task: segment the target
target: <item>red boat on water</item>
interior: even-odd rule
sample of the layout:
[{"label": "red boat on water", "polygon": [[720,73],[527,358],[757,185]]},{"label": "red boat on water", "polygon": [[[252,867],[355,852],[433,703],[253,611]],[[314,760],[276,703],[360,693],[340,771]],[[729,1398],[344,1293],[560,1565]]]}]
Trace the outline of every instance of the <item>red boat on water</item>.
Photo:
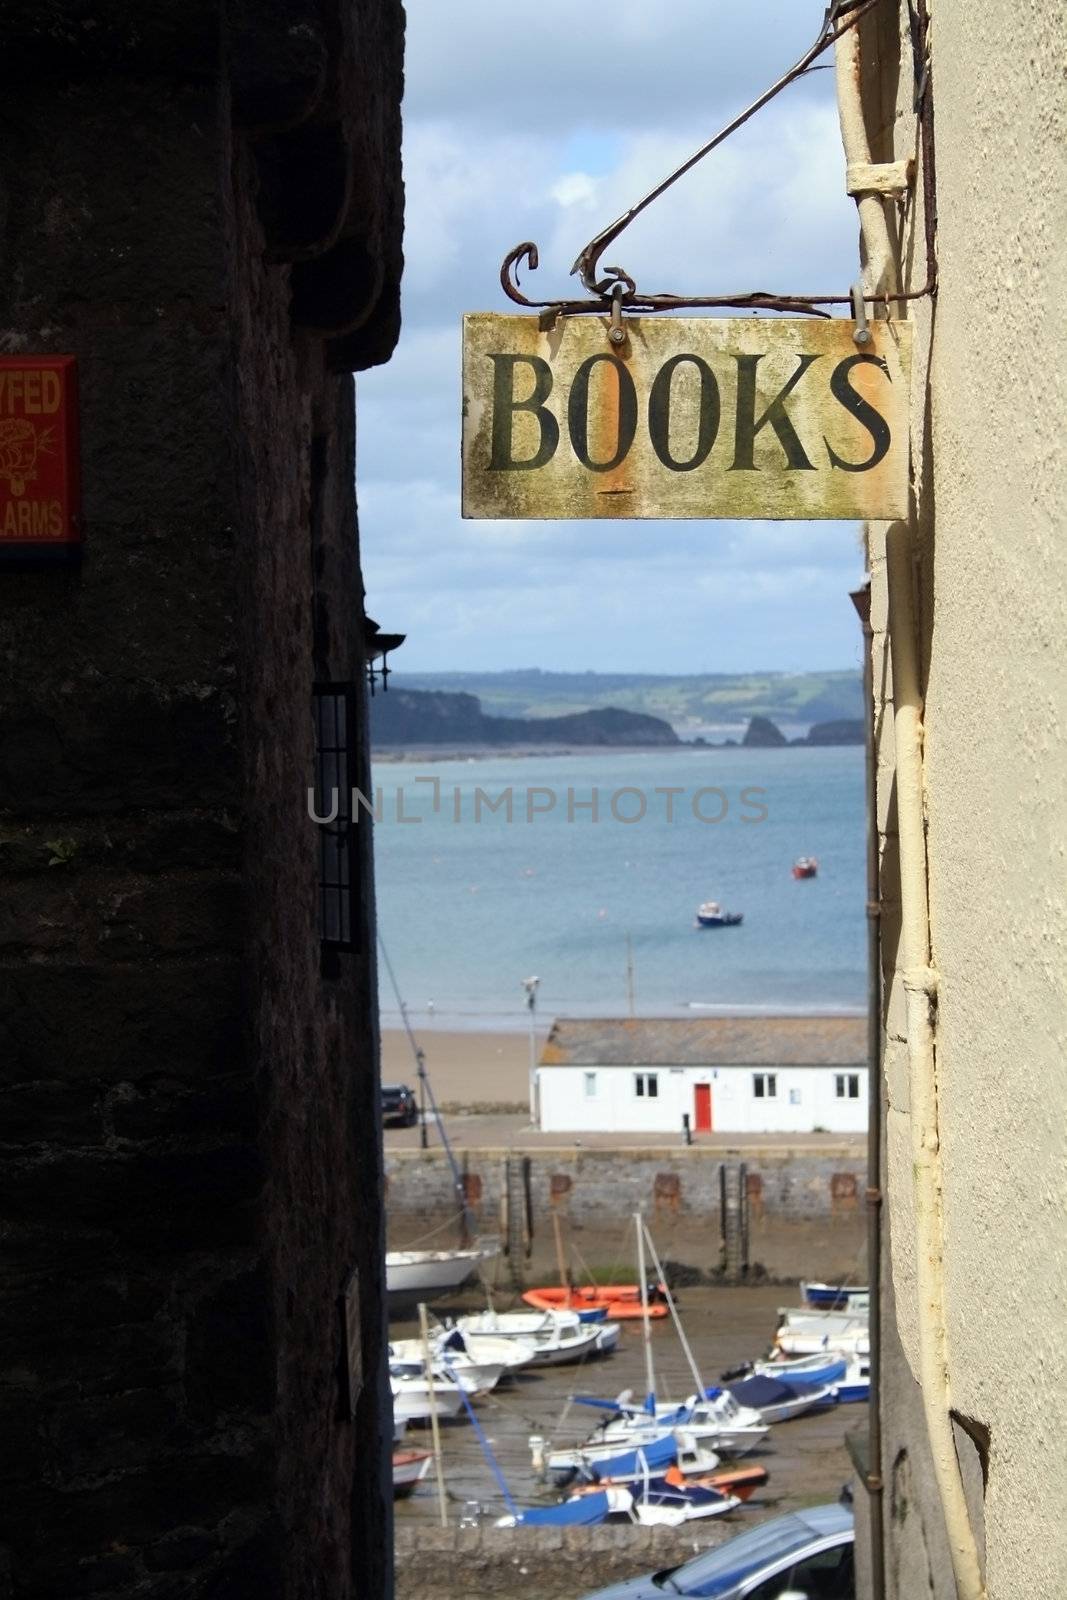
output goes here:
[{"label": "red boat on water", "polygon": [[[608,1322],[642,1318],[641,1287],[635,1284],[621,1285],[552,1286],[527,1290],[522,1296],[523,1301],[539,1310],[572,1311],[580,1314],[603,1310]],[[669,1314],[661,1285],[653,1285],[648,1290],[648,1316],[653,1319],[662,1318]]]},{"label": "red boat on water", "polygon": [[795,861],[792,868],[792,876],[797,880],[817,877],[818,861],[815,857],[802,856]]}]

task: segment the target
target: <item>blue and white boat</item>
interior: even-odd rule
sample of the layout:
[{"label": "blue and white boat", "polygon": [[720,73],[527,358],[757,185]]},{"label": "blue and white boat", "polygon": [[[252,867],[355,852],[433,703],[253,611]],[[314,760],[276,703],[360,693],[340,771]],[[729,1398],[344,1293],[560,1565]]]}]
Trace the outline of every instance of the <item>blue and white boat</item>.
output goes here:
[{"label": "blue and white boat", "polygon": [[633,1498],[627,1489],[601,1490],[553,1505],[539,1507],[519,1508],[498,1519],[495,1526],[499,1528],[534,1527],[564,1527],[593,1526],[604,1522],[612,1513],[628,1510]]},{"label": "blue and white boat", "polygon": [[740,925],[743,920],[743,914],[724,910],[717,901],[706,901],[699,906],[696,915],[696,925],[701,928],[728,927]]},{"label": "blue and white boat", "polygon": [[869,1355],[856,1355],[849,1361],[845,1375],[836,1385],[837,1397],[840,1403],[854,1403],[868,1401],[870,1392]]},{"label": "blue and white boat", "polygon": [[767,1377],[789,1385],[797,1384],[836,1385],[845,1380],[849,1362],[845,1356],[829,1353],[798,1358],[794,1360],[764,1361],[753,1363],[750,1375]]},{"label": "blue and white boat", "polygon": [[826,1409],[838,1403],[834,1386],[796,1380],[791,1385],[767,1376],[754,1376],[728,1386],[730,1392],[740,1404],[756,1410],[765,1425],[780,1422],[817,1410]]},{"label": "blue and white boat", "polygon": [[800,1286],[802,1299],[810,1306],[829,1310],[846,1309],[850,1302],[853,1309],[858,1308],[861,1302],[857,1299],[851,1298],[856,1296],[869,1297],[868,1287],[842,1284],[832,1285],[819,1282],[810,1282],[802,1280]]}]

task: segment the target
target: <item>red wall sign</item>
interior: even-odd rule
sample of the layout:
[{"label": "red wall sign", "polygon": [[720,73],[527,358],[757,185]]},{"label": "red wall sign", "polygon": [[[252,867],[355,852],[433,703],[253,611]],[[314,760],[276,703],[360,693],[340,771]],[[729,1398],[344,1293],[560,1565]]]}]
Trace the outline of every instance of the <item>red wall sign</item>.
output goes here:
[{"label": "red wall sign", "polygon": [[60,551],[79,545],[82,538],[78,446],[77,367],[73,356],[0,356],[0,556],[13,550],[36,552],[50,548]]}]

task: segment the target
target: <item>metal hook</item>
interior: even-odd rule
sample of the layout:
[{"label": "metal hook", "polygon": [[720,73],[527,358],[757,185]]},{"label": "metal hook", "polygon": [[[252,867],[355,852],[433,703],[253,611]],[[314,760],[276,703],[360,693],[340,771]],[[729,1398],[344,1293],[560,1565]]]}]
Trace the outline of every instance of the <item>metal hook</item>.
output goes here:
[{"label": "metal hook", "polygon": [[858,282],[850,289],[850,299],[853,319],[855,323],[853,337],[854,343],[858,346],[865,347],[871,343],[872,337],[867,318],[862,285]]},{"label": "metal hook", "polygon": [[608,331],[608,338],[610,343],[617,347],[625,343],[627,335],[622,316],[622,299],[627,290],[623,281],[616,281],[611,288],[611,304],[610,323]]}]

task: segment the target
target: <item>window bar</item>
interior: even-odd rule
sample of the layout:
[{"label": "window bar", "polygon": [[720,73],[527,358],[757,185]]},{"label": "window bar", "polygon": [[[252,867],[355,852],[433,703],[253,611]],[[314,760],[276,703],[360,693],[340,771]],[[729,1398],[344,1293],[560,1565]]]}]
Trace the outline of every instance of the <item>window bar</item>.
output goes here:
[{"label": "window bar", "polygon": [[314,689],[316,814],[332,819],[319,824],[319,933],[324,948],[352,952],[360,948],[355,935],[355,839],[352,812],[353,774],[352,770],[354,697],[350,683],[317,684]]}]

